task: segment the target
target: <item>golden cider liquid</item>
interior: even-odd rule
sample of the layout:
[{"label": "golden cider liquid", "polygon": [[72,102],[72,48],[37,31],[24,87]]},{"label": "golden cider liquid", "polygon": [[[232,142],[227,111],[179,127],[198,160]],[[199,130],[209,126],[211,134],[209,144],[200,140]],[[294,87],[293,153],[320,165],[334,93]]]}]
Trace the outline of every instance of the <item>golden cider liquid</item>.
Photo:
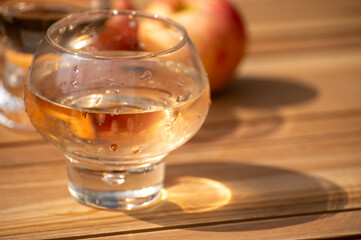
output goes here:
[{"label": "golden cider liquid", "polygon": [[[41,84],[32,84],[31,80],[25,91],[25,97],[26,109],[32,123],[41,134],[66,152],[66,154],[80,158],[108,161],[149,161],[163,155],[183,144],[188,140],[198,131],[205,119],[210,103],[209,88],[208,83],[200,81],[196,74],[180,74],[181,70],[153,64],[152,69],[144,68],[138,76],[135,70],[131,75],[133,80],[126,83],[116,78],[110,81],[104,82],[104,87],[80,88],[82,82],[78,81],[79,87],[75,85],[64,87],[67,91],[57,94],[57,86],[62,86],[63,82],[55,81],[55,75],[50,73],[44,76],[42,80],[33,81]],[[124,70],[119,70],[119,78],[130,75]],[[47,85],[52,82],[52,87]],[[52,96],[50,100],[47,94]],[[149,78],[148,73],[152,73]]]}]

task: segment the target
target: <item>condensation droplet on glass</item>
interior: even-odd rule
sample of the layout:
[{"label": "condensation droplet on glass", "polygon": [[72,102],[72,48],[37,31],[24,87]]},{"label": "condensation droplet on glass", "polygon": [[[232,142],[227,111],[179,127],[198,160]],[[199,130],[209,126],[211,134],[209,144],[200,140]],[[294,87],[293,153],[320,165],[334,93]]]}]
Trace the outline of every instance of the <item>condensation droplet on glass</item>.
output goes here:
[{"label": "condensation droplet on glass", "polygon": [[177,121],[178,117],[178,114],[176,115],[171,119],[173,125],[176,121]]},{"label": "condensation droplet on glass", "polygon": [[136,14],[135,10],[134,12],[133,10],[132,13],[128,14],[128,19],[130,19],[131,20],[132,18],[133,20]]},{"label": "condensation droplet on glass", "polygon": [[71,31],[75,28],[74,27],[71,23],[68,27],[68,30]]},{"label": "condensation droplet on glass", "polygon": [[111,92],[108,88],[105,92],[106,94],[110,94]]},{"label": "condensation droplet on glass", "polygon": [[137,153],[141,152],[141,146],[135,146],[137,147],[133,147],[132,152],[133,154],[137,154]]},{"label": "condensation droplet on glass", "polygon": [[111,144],[110,146],[110,150],[114,152],[118,151],[118,146],[115,144]]},{"label": "condensation droplet on glass", "polygon": [[172,111],[170,109],[167,109],[166,108],[165,113],[167,117],[171,116]]},{"label": "condensation droplet on glass", "polygon": [[86,141],[90,144],[92,144],[92,140],[91,141],[90,139]]},{"label": "condensation droplet on glass", "polygon": [[95,103],[97,105],[99,105],[100,101],[101,103],[102,97],[103,96],[98,96]]},{"label": "condensation droplet on glass", "polygon": [[114,16],[118,15],[118,10],[114,9],[114,11],[113,9],[111,15]]},{"label": "condensation droplet on glass", "polygon": [[72,81],[72,86],[75,88],[77,88],[79,84],[79,83],[76,79],[73,83]]},{"label": "condensation droplet on glass", "polygon": [[114,79],[112,78],[108,78],[106,79],[107,87],[109,87],[113,86],[114,82]]},{"label": "condensation droplet on glass", "polygon": [[183,97],[181,96],[177,96],[176,100],[177,102],[181,102],[183,99]]},{"label": "condensation droplet on glass", "polygon": [[90,27],[88,26],[86,26],[81,30],[81,34],[86,34],[90,29]]},{"label": "condensation droplet on glass", "polygon": [[174,124],[177,122],[177,121],[182,115],[180,112],[178,114],[177,112],[171,120],[173,125]]},{"label": "condensation droplet on glass", "polygon": [[115,115],[119,115],[121,112],[121,108],[115,108],[113,111]]},{"label": "condensation droplet on glass", "polygon": [[66,27],[62,27],[60,28],[59,29],[59,34],[61,34],[65,33],[66,29]]},{"label": "condensation droplet on glass", "polygon": [[77,65],[75,65],[73,69],[74,73],[77,73],[75,74],[79,73],[79,66]]},{"label": "condensation droplet on glass", "polygon": [[83,118],[86,119],[87,117],[88,112],[84,111],[82,113]]},{"label": "condensation droplet on glass", "polygon": [[149,70],[145,70],[143,74],[138,78],[141,80],[149,80],[152,76],[152,72]]},{"label": "condensation droplet on glass", "polygon": [[115,92],[113,93],[119,93],[121,91],[117,88],[116,87],[113,91]]}]

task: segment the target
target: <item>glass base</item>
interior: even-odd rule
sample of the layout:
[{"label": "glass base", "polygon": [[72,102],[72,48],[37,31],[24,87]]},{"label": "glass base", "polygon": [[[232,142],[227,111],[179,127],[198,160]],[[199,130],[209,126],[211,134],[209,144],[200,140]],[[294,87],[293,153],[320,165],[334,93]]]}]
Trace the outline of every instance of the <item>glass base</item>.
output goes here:
[{"label": "glass base", "polygon": [[163,186],[164,172],[165,164],[163,160],[143,166],[119,167],[106,167],[82,162],[68,156],[67,159],[68,179],[69,177],[68,186],[69,190],[72,196],[80,202],[90,206],[105,209],[111,209],[128,210],[141,208],[150,205],[160,198],[160,193]]},{"label": "glass base", "polygon": [[[149,206],[157,200],[160,196],[160,191],[163,185],[159,185],[139,190],[127,191],[108,191],[94,191],[86,189],[82,189],[75,186],[69,181],[68,187],[69,191],[73,197],[81,203],[87,205],[98,208],[105,209],[111,209],[128,210],[137,209],[143,207]],[[129,194],[135,197],[128,197]],[[139,196],[135,195],[139,194]]]},{"label": "glass base", "polygon": [[1,124],[9,128],[26,131],[35,131],[35,130],[30,121],[25,111],[23,99],[12,96],[4,87],[2,81],[0,81],[0,124]]}]

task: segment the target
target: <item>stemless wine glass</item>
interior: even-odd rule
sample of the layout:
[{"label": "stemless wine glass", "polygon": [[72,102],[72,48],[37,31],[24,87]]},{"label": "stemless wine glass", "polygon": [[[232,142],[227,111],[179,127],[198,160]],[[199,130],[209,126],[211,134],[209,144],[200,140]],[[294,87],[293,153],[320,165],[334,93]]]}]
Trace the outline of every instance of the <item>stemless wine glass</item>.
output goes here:
[{"label": "stemless wine glass", "polygon": [[205,119],[210,105],[209,85],[207,76],[200,60],[184,28],[171,20],[155,15],[132,11],[95,11],[71,15],[54,24],[50,27],[35,56],[25,86],[25,103],[27,112],[33,125],[43,137],[64,151],[67,162],[69,192],[80,202],[97,207],[111,209],[132,209],[148,205],[158,199],[163,183],[165,167],[164,158],[167,154],[186,142],[198,131]]}]

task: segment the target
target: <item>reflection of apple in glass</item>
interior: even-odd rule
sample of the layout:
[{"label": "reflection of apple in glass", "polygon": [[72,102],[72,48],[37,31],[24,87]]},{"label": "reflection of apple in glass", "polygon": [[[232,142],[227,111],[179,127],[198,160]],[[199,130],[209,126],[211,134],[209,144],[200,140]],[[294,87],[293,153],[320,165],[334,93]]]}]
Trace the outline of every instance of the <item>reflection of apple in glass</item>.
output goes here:
[{"label": "reflection of apple in glass", "polygon": [[153,0],[145,9],[145,11],[158,14],[172,19],[184,26],[193,42],[209,76],[212,93],[216,93],[228,86],[232,79],[235,70],[245,54],[245,48],[246,40],[244,24],[239,12],[226,0]]}]

